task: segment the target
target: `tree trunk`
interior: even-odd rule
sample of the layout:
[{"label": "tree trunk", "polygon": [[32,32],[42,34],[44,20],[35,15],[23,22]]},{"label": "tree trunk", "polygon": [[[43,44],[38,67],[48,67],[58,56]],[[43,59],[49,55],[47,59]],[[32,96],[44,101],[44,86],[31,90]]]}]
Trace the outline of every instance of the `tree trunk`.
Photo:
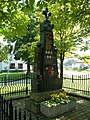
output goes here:
[{"label": "tree trunk", "polygon": [[63,84],[63,66],[64,56],[64,52],[60,52],[60,77],[62,86],[61,84],[62,87]]},{"label": "tree trunk", "polygon": [[28,60],[27,65],[27,74],[31,73],[30,72],[30,60]]}]

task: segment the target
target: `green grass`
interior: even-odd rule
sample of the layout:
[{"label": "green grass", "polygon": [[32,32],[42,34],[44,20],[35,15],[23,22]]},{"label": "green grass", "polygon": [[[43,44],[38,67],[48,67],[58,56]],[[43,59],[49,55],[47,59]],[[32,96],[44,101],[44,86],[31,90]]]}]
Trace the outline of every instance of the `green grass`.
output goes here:
[{"label": "green grass", "polygon": [[0,72],[0,76],[4,76],[8,74],[9,75],[14,75],[23,74],[25,72],[8,72],[10,73],[6,72],[2,72],[1,74]]},{"label": "green grass", "polygon": [[[19,80],[25,78],[26,78],[26,74],[23,72],[9,72],[11,73],[6,74],[8,73],[0,73],[0,81],[7,81],[14,80],[12,81]],[[29,77],[30,79],[33,77],[33,73],[31,73],[28,75],[28,79]]]},{"label": "green grass", "polygon": [[[21,84],[9,85],[2,87],[4,86],[0,86],[0,92],[1,96],[2,94],[6,97],[4,98],[11,97],[12,97],[24,95],[27,93],[25,93],[26,91],[26,84],[24,83]],[[27,84],[28,89],[30,92],[31,88],[31,84]],[[23,91],[23,92],[22,93],[22,91]]]},{"label": "green grass", "polygon": [[88,95],[90,96],[90,80],[89,79],[87,80],[73,80],[73,83],[71,79],[67,79],[63,80],[63,87],[68,87],[64,89],[71,91],[69,92],[79,93],[83,94]]},{"label": "green grass", "polygon": [[0,73],[0,77],[11,77],[21,75],[26,74],[23,72],[12,72],[8,73],[6,72],[2,72],[4,73]]},{"label": "green grass", "polygon": [[[7,84],[7,85],[2,84],[5,86],[0,86],[0,94],[4,95],[6,97],[4,98],[21,96],[26,94],[26,83],[21,83],[13,84],[13,83],[10,85]],[[0,81],[8,81],[6,80],[11,81],[26,79],[26,74],[23,72],[12,72],[8,73],[8,80],[6,76],[7,76],[7,73],[3,72],[5,73],[0,73]],[[33,73],[29,73],[31,74],[28,74],[28,79],[31,79],[33,77]],[[29,92],[31,89],[31,85],[29,82],[27,85]]]}]

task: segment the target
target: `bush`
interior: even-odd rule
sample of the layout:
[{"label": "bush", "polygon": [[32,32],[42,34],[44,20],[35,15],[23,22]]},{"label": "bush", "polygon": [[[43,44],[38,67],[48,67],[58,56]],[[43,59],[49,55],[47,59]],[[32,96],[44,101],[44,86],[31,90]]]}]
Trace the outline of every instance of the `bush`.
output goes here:
[{"label": "bush", "polygon": [[82,70],[86,70],[90,67],[86,66],[82,68],[79,69]]},{"label": "bush", "polygon": [[78,70],[79,68],[78,67],[74,67],[73,70]]}]

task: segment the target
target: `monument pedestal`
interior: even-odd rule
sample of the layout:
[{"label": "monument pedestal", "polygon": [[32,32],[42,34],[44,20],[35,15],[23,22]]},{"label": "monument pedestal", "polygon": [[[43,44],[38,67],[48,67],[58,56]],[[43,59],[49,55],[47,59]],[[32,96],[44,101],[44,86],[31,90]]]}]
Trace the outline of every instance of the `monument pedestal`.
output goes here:
[{"label": "monument pedestal", "polygon": [[46,117],[42,115],[40,111],[40,103],[46,100],[49,100],[50,99],[50,95],[53,94],[60,94],[58,93],[65,91],[62,89],[58,89],[60,90],[56,90],[47,92],[38,93],[30,92],[30,96],[29,99],[25,101],[25,105],[27,106],[25,106],[27,111],[31,114],[32,118],[32,120],[37,120],[37,116],[38,118],[42,117]]}]

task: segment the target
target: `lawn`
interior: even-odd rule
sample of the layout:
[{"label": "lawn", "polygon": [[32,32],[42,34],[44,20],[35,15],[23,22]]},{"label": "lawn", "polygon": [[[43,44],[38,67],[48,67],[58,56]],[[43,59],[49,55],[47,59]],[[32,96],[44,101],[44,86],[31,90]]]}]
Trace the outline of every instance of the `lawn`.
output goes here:
[{"label": "lawn", "polygon": [[8,96],[15,96],[23,94],[24,94],[25,96],[26,92],[27,87],[29,92],[31,89],[31,79],[33,75],[32,73],[30,74],[28,74],[28,76],[23,72],[12,72],[8,73],[8,75],[7,77],[7,73],[1,73],[0,76],[0,94],[2,94]]},{"label": "lawn", "polygon": [[[19,93],[20,92],[25,91],[26,89],[26,74],[23,72],[10,72],[8,75],[8,80],[6,76],[7,76],[7,73],[1,73],[0,76],[0,85],[1,83],[0,90],[1,94],[10,94],[8,93],[12,92],[11,95],[11,96]],[[87,79],[87,78],[83,80],[82,81],[81,77],[78,79],[76,78],[72,80],[72,76],[71,78],[67,78],[63,79],[63,85],[64,89],[68,88],[66,89],[69,90],[73,92],[84,93],[84,94],[88,93],[90,96],[90,79]],[[29,81],[30,80],[32,79],[33,75],[33,73],[31,73],[28,75],[28,79],[27,86],[30,91],[31,89],[31,81]],[[7,80],[10,81],[6,83],[5,81]],[[21,92],[19,95],[22,94]],[[86,92],[86,93],[84,92],[85,90]],[[69,75],[71,75],[70,73]]]},{"label": "lawn", "polygon": [[76,79],[72,81],[72,79],[67,78],[69,79],[65,78],[63,81],[63,88],[67,90],[65,91],[69,90],[67,91],[72,92],[80,94],[85,94],[90,96],[90,79],[86,79],[84,80],[80,79]]},{"label": "lawn", "polygon": [[21,83],[19,84],[9,85],[3,86],[5,87],[0,86],[0,94],[4,95],[6,98],[11,97],[17,96],[26,95],[26,87],[27,87],[29,92],[31,89],[31,84],[27,84],[27,85],[25,83]]},{"label": "lawn", "polygon": [[4,73],[0,73],[0,81],[2,78],[6,78],[17,77],[26,73],[22,72],[12,72],[6,73],[8,72],[2,72]]},{"label": "lawn", "polygon": [[33,77],[33,73],[28,74],[28,76],[24,73],[26,72],[12,72],[6,73],[8,72],[2,72],[4,73],[0,73],[0,81],[12,81],[19,80],[23,79],[27,77],[32,78]]}]

